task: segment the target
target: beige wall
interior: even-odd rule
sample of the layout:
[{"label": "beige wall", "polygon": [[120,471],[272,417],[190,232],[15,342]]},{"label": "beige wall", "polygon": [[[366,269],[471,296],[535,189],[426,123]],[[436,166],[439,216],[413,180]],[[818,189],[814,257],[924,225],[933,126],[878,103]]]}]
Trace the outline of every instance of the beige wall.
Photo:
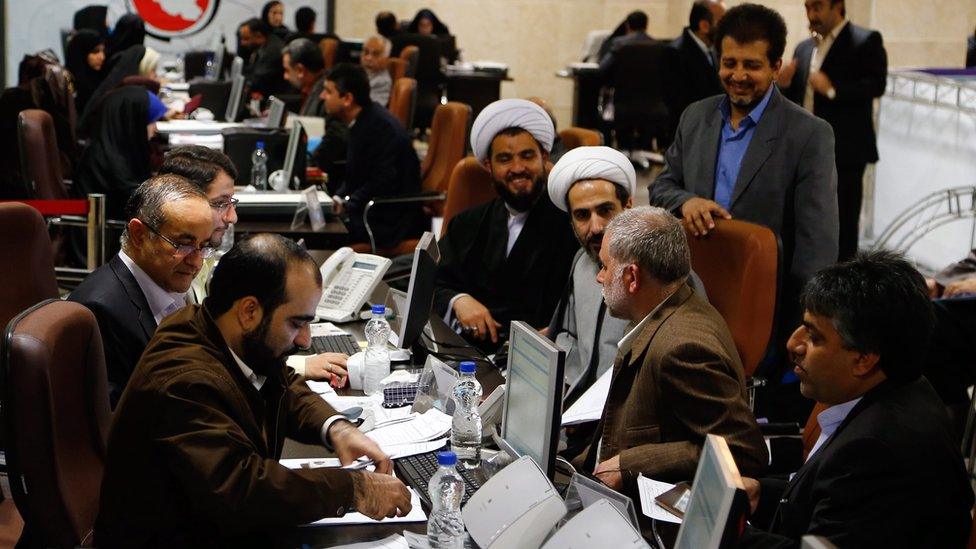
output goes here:
[{"label": "beige wall", "polygon": [[[555,77],[556,71],[579,59],[583,42],[589,30],[614,28],[631,10],[642,9],[650,15],[649,34],[658,38],[676,37],[684,27],[692,0],[420,0],[336,0],[336,31],[340,36],[363,37],[374,32],[374,16],[380,10],[392,10],[400,19],[410,19],[419,8],[430,7],[450,28],[466,61],[489,60],[505,62],[514,81],[503,84],[503,97],[541,96],[551,102],[561,128],[571,122],[572,81]],[[847,0],[849,15],[854,22],[880,30],[883,34],[892,67],[921,66],[962,66],[965,54],[965,41],[976,23],[976,0]],[[763,0],[759,2],[780,11],[788,25],[787,57],[808,32],[802,0]],[[726,0],[731,5],[742,3],[738,0]]]}]

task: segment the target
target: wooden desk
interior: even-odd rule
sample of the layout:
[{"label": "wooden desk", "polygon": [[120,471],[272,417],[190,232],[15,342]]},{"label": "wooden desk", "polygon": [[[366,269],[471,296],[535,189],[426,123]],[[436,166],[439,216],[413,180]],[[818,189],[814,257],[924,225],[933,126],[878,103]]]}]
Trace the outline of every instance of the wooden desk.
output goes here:
[{"label": "wooden desk", "polygon": [[593,129],[601,131],[605,125],[597,109],[602,81],[598,69],[594,67],[568,67],[556,73],[558,77],[574,79],[572,126]]},{"label": "wooden desk", "polygon": [[506,73],[497,71],[461,70],[448,70],[446,74],[446,96],[449,101],[455,101],[468,104],[472,109],[472,121],[489,104],[500,99],[500,89],[502,81],[512,81]]}]

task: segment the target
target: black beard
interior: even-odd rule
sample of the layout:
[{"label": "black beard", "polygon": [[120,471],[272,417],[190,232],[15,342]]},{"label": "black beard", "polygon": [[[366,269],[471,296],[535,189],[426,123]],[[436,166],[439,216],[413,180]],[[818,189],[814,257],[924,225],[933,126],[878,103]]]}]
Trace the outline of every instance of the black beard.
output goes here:
[{"label": "black beard", "polygon": [[513,194],[503,182],[494,181],[494,186],[496,191],[506,204],[512,209],[519,212],[525,212],[530,210],[535,204],[542,193],[544,180],[538,177],[533,184],[532,191],[527,194]]},{"label": "black beard", "polygon": [[271,318],[269,314],[264,318],[259,326],[253,330],[242,335],[242,361],[260,375],[271,377],[284,370],[288,356],[299,351],[296,347],[292,347],[280,355],[275,355],[274,351],[267,345],[267,337]]},{"label": "black beard", "polygon": [[[587,241],[580,240],[580,242],[587,255],[598,264],[600,263],[599,258],[599,251],[603,238],[603,233],[593,236]],[[593,249],[594,245],[596,249]]]}]

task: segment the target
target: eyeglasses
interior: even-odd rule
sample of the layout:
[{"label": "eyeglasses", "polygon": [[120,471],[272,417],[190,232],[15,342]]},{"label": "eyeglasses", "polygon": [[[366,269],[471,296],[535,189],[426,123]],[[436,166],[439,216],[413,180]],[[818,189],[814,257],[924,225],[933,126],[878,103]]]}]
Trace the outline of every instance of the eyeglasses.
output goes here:
[{"label": "eyeglasses", "polygon": [[180,244],[173,241],[162,234],[155,228],[144,221],[140,220],[144,226],[167,243],[175,248],[175,257],[184,258],[195,252],[199,252],[200,256],[205,259],[212,257],[214,255],[215,249],[211,244],[204,244],[198,248],[192,245]]},{"label": "eyeglasses", "polygon": [[224,201],[216,202],[211,202],[210,206],[215,210],[222,213],[231,207],[235,208],[239,203],[239,199],[233,198]]}]

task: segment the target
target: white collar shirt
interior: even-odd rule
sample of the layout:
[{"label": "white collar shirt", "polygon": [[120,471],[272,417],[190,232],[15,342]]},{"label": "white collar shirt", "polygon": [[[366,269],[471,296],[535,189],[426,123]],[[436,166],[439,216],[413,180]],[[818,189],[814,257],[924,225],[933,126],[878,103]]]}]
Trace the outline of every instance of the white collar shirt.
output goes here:
[{"label": "white collar shirt", "polygon": [[826,441],[831,436],[835,433],[837,429],[861,399],[861,396],[850,401],[832,406],[821,412],[817,417],[818,424],[820,425],[821,433],[808,455],[807,460],[815,454]]},{"label": "white collar shirt", "polygon": [[[848,23],[848,19],[844,19],[826,36],[819,39],[812,51],[811,56],[809,74],[819,71],[823,62],[836,38],[843,29]],[[803,107],[813,114],[815,93],[808,79],[804,96]]]},{"label": "white collar shirt", "polygon": [[119,251],[119,257],[132,274],[146,299],[157,325],[168,315],[185,306],[187,302],[185,293],[168,292],[160,286],[123,251]]}]

